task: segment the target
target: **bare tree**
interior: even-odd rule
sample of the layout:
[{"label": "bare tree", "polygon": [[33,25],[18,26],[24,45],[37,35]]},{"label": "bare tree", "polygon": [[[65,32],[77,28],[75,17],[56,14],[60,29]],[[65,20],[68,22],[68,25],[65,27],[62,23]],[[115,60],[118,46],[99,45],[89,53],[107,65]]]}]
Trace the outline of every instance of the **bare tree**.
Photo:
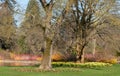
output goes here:
[{"label": "bare tree", "polygon": [[78,62],[84,62],[84,50],[87,45],[89,42],[90,41],[95,38],[96,31],[98,28],[102,28],[105,22],[105,18],[104,20],[105,17],[109,17],[108,15],[110,10],[111,10],[114,5],[115,1],[116,0],[101,0],[103,1],[99,0],[73,0],[75,1],[71,4],[72,6],[72,8],[74,16],[73,19],[75,19],[76,24],[76,28],[74,32],[75,32],[76,36],[75,34],[76,38],[76,42],[77,46],[76,47],[77,53],[77,57],[76,57]]},{"label": "bare tree", "polygon": [[[50,0],[50,2],[48,2],[45,0],[30,0],[28,6],[26,13],[25,23],[25,25],[23,21],[22,27],[27,29],[23,30],[26,31],[27,31],[28,34],[25,36],[28,36],[28,39],[26,40],[31,40],[32,38],[32,41],[28,41],[31,45],[30,45],[33,50],[42,48],[43,55],[41,64],[39,68],[42,69],[46,70],[50,70],[52,68],[51,63],[52,50],[54,38],[56,32],[62,20],[62,12],[65,8],[66,6],[67,0]],[[30,37],[30,34],[35,35]],[[38,44],[37,46],[34,44]],[[34,46],[31,46],[32,44]],[[37,37],[35,38],[32,37]],[[42,36],[42,41],[41,39]],[[42,45],[39,44],[41,44],[42,42]],[[26,26],[27,24],[27,28]],[[36,34],[35,32],[36,30]],[[39,36],[36,36],[37,35]],[[40,43],[39,42],[40,40]],[[36,49],[33,49],[34,48]]]},{"label": "bare tree", "polygon": [[[44,46],[45,50],[43,54],[43,57],[42,62],[40,66],[40,69],[44,69],[48,70],[52,68],[51,63],[51,57],[52,53],[53,41],[55,35],[56,29],[54,25],[54,23],[59,23],[58,24],[61,22],[62,18],[61,16],[62,12],[66,6],[67,0],[58,0],[56,1],[52,0],[48,3],[46,3],[46,0],[40,0],[42,6],[45,13],[45,17],[43,17],[42,21],[42,25],[44,28],[44,35],[43,33],[44,37]],[[51,20],[52,18],[52,22]],[[54,21],[55,19],[55,22]]]}]

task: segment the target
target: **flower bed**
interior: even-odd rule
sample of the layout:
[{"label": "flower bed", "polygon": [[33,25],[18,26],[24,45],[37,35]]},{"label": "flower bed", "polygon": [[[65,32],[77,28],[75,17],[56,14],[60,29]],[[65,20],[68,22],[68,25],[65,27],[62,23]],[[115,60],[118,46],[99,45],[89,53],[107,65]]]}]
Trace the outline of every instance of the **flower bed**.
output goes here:
[{"label": "flower bed", "polygon": [[93,62],[81,63],[67,62],[54,62],[52,63],[53,67],[78,67],[76,68],[83,67],[90,68],[99,67],[103,67],[112,66],[112,64],[99,62]]}]

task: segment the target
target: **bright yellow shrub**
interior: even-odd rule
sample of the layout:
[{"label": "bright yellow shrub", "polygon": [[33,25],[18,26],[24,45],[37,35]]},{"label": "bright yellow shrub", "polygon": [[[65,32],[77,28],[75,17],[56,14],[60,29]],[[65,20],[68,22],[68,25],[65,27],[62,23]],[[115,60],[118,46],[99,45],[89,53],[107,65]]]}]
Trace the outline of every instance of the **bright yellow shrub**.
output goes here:
[{"label": "bright yellow shrub", "polygon": [[117,59],[115,58],[113,58],[107,61],[107,62],[112,64],[116,64],[117,63]]},{"label": "bright yellow shrub", "polygon": [[36,60],[41,61],[42,59],[42,57],[37,57]]},{"label": "bright yellow shrub", "polygon": [[52,60],[56,60],[56,61],[64,59],[63,58],[63,57],[60,53],[56,53],[52,55]]}]

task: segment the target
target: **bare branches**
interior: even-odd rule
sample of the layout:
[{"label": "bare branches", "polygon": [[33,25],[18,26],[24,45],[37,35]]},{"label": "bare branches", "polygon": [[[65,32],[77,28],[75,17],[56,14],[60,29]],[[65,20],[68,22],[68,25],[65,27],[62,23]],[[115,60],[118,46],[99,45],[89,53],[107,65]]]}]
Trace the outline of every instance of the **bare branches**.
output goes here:
[{"label": "bare branches", "polygon": [[47,4],[46,0],[40,0],[41,3],[46,12],[49,11],[51,11],[54,4],[53,0],[52,0],[48,3]]},{"label": "bare branches", "polygon": [[47,6],[46,0],[40,0],[41,3],[44,8],[45,8],[46,4]]}]

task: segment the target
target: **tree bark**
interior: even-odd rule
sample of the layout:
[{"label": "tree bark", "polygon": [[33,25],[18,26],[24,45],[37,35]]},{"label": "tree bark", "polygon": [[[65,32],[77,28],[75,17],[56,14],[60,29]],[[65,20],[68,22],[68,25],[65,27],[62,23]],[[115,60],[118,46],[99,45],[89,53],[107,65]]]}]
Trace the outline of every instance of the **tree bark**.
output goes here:
[{"label": "tree bark", "polygon": [[84,63],[84,50],[85,46],[82,46],[80,53],[80,57],[79,58],[81,63]]},{"label": "tree bark", "polygon": [[84,50],[85,46],[82,46],[81,49],[80,49],[80,45],[78,45],[76,46],[79,47],[78,49],[77,47],[77,52],[78,52],[77,55],[77,60],[76,58],[77,62],[84,63]]},{"label": "tree bark", "polygon": [[96,50],[96,39],[92,39],[92,48],[93,46],[92,50],[93,48],[92,53],[94,57]]},{"label": "tree bark", "polygon": [[[82,27],[81,34],[81,38],[77,38],[77,62],[84,63],[84,50],[86,46],[87,42],[86,39],[87,41],[86,36],[86,31],[84,28],[85,28],[87,27],[84,27],[83,29]],[[84,22],[81,24],[84,25]],[[81,46],[80,44],[81,42]]]},{"label": "tree bark", "polygon": [[76,46],[77,53],[76,58],[76,62],[80,63],[84,63],[84,51],[86,44],[80,45],[80,40],[81,39],[77,38],[77,48]]},{"label": "tree bark", "polygon": [[51,70],[52,68],[51,62],[52,50],[52,39],[51,41],[48,37],[45,41],[45,51],[43,53],[43,57],[41,58],[43,58],[40,66],[39,69],[44,70]]}]

